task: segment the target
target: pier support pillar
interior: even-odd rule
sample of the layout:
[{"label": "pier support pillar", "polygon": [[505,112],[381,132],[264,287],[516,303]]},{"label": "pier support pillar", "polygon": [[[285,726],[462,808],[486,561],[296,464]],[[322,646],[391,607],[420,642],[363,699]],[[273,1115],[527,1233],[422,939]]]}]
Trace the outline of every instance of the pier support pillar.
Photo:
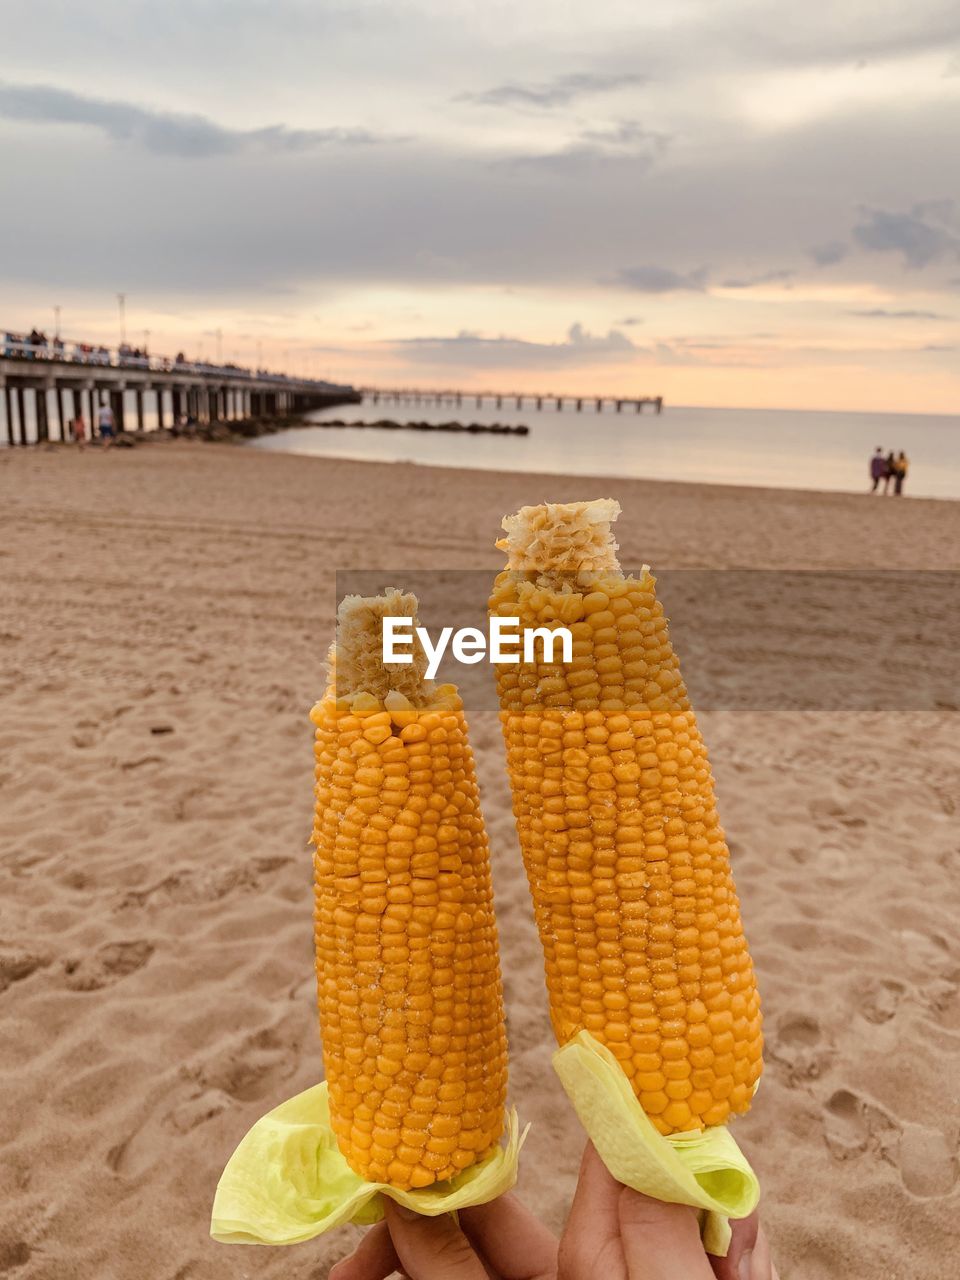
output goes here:
[{"label": "pier support pillar", "polygon": [[161,430],[164,426],[164,392],[161,387],[157,387],[155,392],[156,396],[157,428]]},{"label": "pier support pillar", "polygon": [[125,430],[124,391],[108,391],[109,402],[113,411],[116,433],[119,434]]},{"label": "pier support pillar", "polygon": [[37,443],[49,441],[48,405],[47,391],[45,387],[35,390],[35,406],[37,437]]},{"label": "pier support pillar", "polygon": [[7,444],[11,446],[15,443],[14,437],[13,416],[13,404],[10,386],[4,385],[4,401]]},{"label": "pier support pillar", "polygon": [[22,387],[16,388],[16,396],[18,427],[18,436],[20,445],[26,445],[27,441],[26,431],[25,404],[24,392]]},{"label": "pier support pillar", "polygon": [[144,430],[144,406],[143,399],[144,393],[138,389],[135,394],[137,425],[138,432],[142,433]]},{"label": "pier support pillar", "polygon": [[656,412],[658,415],[661,414],[663,405],[663,397],[659,395],[656,399]]},{"label": "pier support pillar", "polygon": [[622,401],[617,399],[616,404],[616,413],[620,413],[622,409]]}]

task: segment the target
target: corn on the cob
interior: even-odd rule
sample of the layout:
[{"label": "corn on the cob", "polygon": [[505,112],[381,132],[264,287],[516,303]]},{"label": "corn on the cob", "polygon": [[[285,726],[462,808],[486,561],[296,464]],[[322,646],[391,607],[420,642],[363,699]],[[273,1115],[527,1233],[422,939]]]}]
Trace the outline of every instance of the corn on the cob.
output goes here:
[{"label": "corn on the cob", "polygon": [[462,706],[454,686],[435,687],[423,677],[425,658],[419,649],[413,664],[386,668],[382,661],[382,616],[416,616],[416,598],[392,590],[379,598],[348,597],[339,608],[337,640],[326,695],[311,713],[316,729],[315,928],[319,1007],[331,1121],[341,1151],[354,1171],[371,1181],[414,1190],[448,1179],[484,1158],[495,1147],[503,1129],[506,1085],[506,1044],[488,848]]},{"label": "corn on the cob", "polygon": [[716,811],[713,778],[651,575],[623,577],[610,528],[620,505],[606,501],[526,508],[504,522],[508,566],[496,579],[490,611],[520,619],[522,628],[568,626],[573,636],[573,662],[497,666],[497,678],[514,810],[543,949],[553,1025],[560,1045],[584,1029],[614,1053],[648,1116],[663,1135],[717,1125],[748,1107],[763,1065],[759,1000],[730,869],[727,845]]}]

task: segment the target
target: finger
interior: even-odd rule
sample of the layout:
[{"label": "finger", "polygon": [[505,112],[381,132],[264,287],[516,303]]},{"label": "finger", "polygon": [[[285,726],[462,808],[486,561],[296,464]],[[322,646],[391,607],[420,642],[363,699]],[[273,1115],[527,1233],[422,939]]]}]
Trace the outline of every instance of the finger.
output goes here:
[{"label": "finger", "polygon": [[619,1197],[619,1222],[624,1254],[630,1280],[675,1280],[681,1276],[686,1280],[713,1280],[713,1273],[702,1245],[697,1214],[688,1206],[661,1202],[624,1186]]},{"label": "finger", "polygon": [[[709,1255],[716,1280],[740,1280],[740,1265],[742,1260],[752,1254],[756,1245],[759,1227],[759,1214],[755,1212],[746,1218],[730,1222],[732,1233],[727,1255],[722,1258]],[[744,1275],[750,1280],[749,1261]]]},{"label": "finger", "polygon": [[475,1248],[504,1280],[544,1280],[555,1275],[557,1262],[557,1239],[515,1196],[507,1194],[489,1203],[464,1209],[460,1213],[460,1226]]},{"label": "finger", "polygon": [[605,1280],[627,1280],[626,1265],[621,1247],[618,1205],[621,1186],[609,1173],[589,1141],[584,1150],[575,1196],[560,1243],[558,1257],[558,1280],[584,1280],[592,1275],[602,1275]]},{"label": "finger", "polygon": [[753,1249],[742,1251],[736,1273],[731,1272],[731,1277],[736,1276],[736,1280],[778,1280],[778,1274],[773,1262],[768,1240],[762,1228],[759,1227]]},{"label": "finger", "polygon": [[449,1213],[433,1218],[423,1217],[387,1198],[386,1203],[386,1217],[394,1247],[403,1270],[414,1280],[489,1280],[490,1274],[478,1258],[466,1236]]},{"label": "finger", "polygon": [[327,1280],[384,1280],[400,1269],[400,1263],[390,1235],[387,1223],[383,1221],[368,1230],[355,1251],[332,1268]]}]

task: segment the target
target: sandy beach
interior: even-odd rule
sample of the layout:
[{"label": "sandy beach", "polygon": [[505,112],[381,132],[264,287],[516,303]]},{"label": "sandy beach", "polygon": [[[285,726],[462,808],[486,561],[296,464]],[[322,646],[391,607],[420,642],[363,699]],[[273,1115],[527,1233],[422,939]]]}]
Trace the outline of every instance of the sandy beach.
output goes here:
[{"label": "sandy beach", "polygon": [[[595,481],[302,458],[225,445],[175,443],[79,454],[60,448],[0,452],[0,1088],[0,1274],[22,1280],[320,1280],[360,1235],[354,1228],[287,1250],[216,1245],[207,1238],[212,1192],[229,1153],[258,1116],[320,1078],[311,920],[311,730],[306,713],[322,691],[338,569],[499,569],[499,518],[526,503],[615,496],[625,510],[617,529],[624,563],[679,568],[914,570],[960,568],[960,503],[615,480]],[[766,1070],[752,1111],[733,1130],[762,1178],[765,1220],[783,1280],[930,1280],[948,1274],[956,1249],[960,1123],[960,859],[955,812],[960,786],[957,708],[938,700],[905,709],[711,709],[701,714],[765,1008]],[[507,1002],[512,1099],[530,1130],[518,1192],[555,1228],[565,1219],[583,1142],[555,1076],[540,953],[515,836],[496,717],[484,708],[470,719],[489,829]],[[810,606],[796,609],[797,629],[823,638],[823,661],[871,662],[873,639]],[[896,616],[902,600],[893,588],[885,607]]]}]

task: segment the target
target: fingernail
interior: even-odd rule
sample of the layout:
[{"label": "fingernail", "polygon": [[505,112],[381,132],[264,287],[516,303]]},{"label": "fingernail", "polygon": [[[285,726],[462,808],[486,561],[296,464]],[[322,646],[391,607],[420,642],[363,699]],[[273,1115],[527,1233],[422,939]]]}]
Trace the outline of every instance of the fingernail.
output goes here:
[{"label": "fingernail", "polygon": [[419,1216],[416,1211],[397,1201],[393,1201],[393,1208],[395,1213],[402,1219],[408,1221],[414,1220]]},{"label": "fingernail", "polygon": [[743,1252],[738,1267],[738,1274],[739,1280],[751,1280],[753,1249]]}]

